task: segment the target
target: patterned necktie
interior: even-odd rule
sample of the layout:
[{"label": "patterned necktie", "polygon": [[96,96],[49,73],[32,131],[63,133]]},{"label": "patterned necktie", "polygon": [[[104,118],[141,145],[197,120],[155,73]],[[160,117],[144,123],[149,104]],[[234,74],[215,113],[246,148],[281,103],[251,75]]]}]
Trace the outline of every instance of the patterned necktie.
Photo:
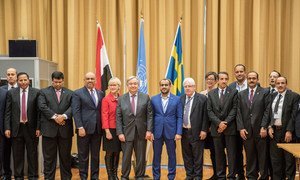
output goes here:
[{"label": "patterned necktie", "polygon": [[94,90],[93,89],[89,91],[91,91],[91,96],[96,107],[97,105],[96,98],[94,94]]},{"label": "patterned necktie", "polygon": [[133,114],[135,115],[135,96],[137,95],[131,95],[131,109]]},{"label": "patterned necktie", "polygon": [[190,108],[191,100],[193,98],[189,97],[188,98],[188,99],[186,103],[185,102],[184,113],[183,122],[184,126],[188,126],[188,120]]},{"label": "patterned necktie", "polygon": [[254,91],[255,90],[251,89],[250,97],[249,98],[250,104],[252,104],[253,103]]},{"label": "patterned necktie", "polygon": [[22,113],[21,111],[22,119],[23,123],[25,123],[27,118],[26,107],[26,92],[27,91],[23,90],[22,95],[22,111],[21,109]]},{"label": "patterned necktie", "polygon": [[277,114],[279,106],[280,100],[282,96],[280,93],[279,96],[276,102],[274,109],[274,114]]}]

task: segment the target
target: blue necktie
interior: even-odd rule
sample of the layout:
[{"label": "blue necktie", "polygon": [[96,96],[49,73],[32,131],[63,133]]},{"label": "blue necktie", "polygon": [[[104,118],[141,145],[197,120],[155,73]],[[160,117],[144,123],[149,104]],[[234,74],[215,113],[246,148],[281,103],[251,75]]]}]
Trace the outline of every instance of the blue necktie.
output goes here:
[{"label": "blue necktie", "polygon": [[183,122],[184,126],[188,126],[188,120],[190,108],[191,101],[191,97],[188,97],[188,99],[186,103],[185,102],[184,113]]},{"label": "blue necktie", "polygon": [[94,90],[91,90],[91,96],[95,105],[96,107],[97,105],[96,98],[94,94]]}]

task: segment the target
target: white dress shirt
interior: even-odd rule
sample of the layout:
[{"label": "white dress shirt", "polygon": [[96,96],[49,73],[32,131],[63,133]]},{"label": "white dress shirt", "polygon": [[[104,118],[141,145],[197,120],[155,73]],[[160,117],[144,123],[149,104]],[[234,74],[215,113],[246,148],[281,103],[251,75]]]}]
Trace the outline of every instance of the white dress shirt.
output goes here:
[{"label": "white dress shirt", "polygon": [[282,93],[281,94],[282,96],[279,102],[278,110],[276,114],[274,112],[275,106],[277,101],[279,97],[279,93],[280,94],[279,92],[273,101],[272,104],[272,113],[275,120],[274,123],[275,126],[282,126],[282,116],[283,104],[286,93],[286,90]]},{"label": "white dress shirt", "polygon": [[[186,127],[183,123],[183,127],[186,128],[191,128],[190,116],[193,103],[195,92],[194,92],[192,96],[190,98],[190,105],[188,113],[188,124]],[[187,95],[186,98],[185,104],[189,101],[189,97]]]},{"label": "white dress shirt", "polygon": [[247,89],[248,85],[247,84],[247,80],[244,80],[244,81],[240,86],[237,81],[236,83],[236,88],[238,91],[239,92],[243,91],[243,90]]}]

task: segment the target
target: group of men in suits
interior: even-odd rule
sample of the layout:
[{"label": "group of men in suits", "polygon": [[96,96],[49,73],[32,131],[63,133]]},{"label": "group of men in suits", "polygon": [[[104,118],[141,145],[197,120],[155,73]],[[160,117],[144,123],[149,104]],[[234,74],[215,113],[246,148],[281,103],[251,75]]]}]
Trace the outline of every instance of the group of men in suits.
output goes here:
[{"label": "group of men in suits", "polygon": [[[183,83],[185,90],[185,94],[181,96],[182,110],[182,136],[181,140],[182,152],[186,174],[186,179],[202,179],[203,141],[206,137],[208,131],[210,131],[213,141],[215,151],[216,167],[215,175],[211,179],[246,179],[268,179],[295,179],[295,159],[292,154],[277,147],[277,143],[287,143],[296,142],[296,133],[300,138],[300,129],[294,127],[298,125],[300,128],[300,108],[299,95],[291,90],[287,88],[287,78],[280,75],[280,73],[274,70],[269,75],[270,88],[261,88],[259,81],[259,74],[254,71],[246,72],[246,68],[242,63],[235,66],[235,73],[236,81],[228,85],[229,77],[228,72],[219,72],[217,75],[217,88],[214,89],[207,93],[207,98],[200,96],[195,91],[195,82],[190,78],[186,78]],[[173,125],[173,131],[181,125],[175,124],[179,122],[174,115],[173,122],[166,118],[169,115],[162,113],[164,108],[164,92],[161,86],[161,94],[152,98],[153,109],[154,133],[156,128],[160,130]],[[154,145],[154,160],[160,161],[161,145],[157,150]],[[172,152],[167,151],[169,156],[169,178],[173,168],[170,158],[176,157]],[[245,149],[246,157],[246,174],[244,171],[243,148]],[[157,172],[159,163],[153,163],[153,172]],[[165,115],[161,118],[156,117],[156,114]],[[160,85],[165,82],[161,80]],[[225,170],[228,164],[228,171]],[[160,159],[155,159],[156,155]],[[159,178],[156,173],[154,176]],[[163,138],[167,138],[164,134]]]},{"label": "group of men in suits", "polygon": [[273,179],[295,179],[295,159],[292,154],[277,147],[277,143],[285,143],[296,142],[296,132],[300,129],[295,129],[295,125],[300,122],[300,118],[296,118],[297,111],[299,112],[299,95],[287,88],[287,78],[281,76],[279,72],[273,70],[269,75],[270,88],[262,88],[259,83],[259,74],[254,71],[246,72],[246,67],[240,63],[234,67],[237,81],[227,86],[227,82],[229,77],[227,72],[218,72],[218,87],[214,90],[208,93],[208,109],[209,118],[212,123],[211,130],[214,141],[216,157],[217,178],[226,178],[226,160],[224,151],[224,147],[226,147],[228,163],[228,170],[227,179],[244,179],[244,171],[242,151],[244,146],[246,157],[246,175],[247,179],[267,179],[270,177]]},{"label": "group of men in suits", "polygon": [[[58,71],[52,72],[52,85],[46,88],[40,90],[30,87],[29,75],[24,72],[17,73],[15,68],[10,68],[6,71],[8,84],[0,88],[0,127],[1,135],[0,140],[1,144],[0,149],[1,156],[0,157],[1,179],[11,179],[12,173],[10,166],[10,151],[12,148],[14,177],[16,179],[24,179],[24,160],[25,148],[27,152],[28,173],[28,179],[38,179],[38,152],[37,148],[39,140],[39,136],[42,135],[42,150],[44,162],[44,179],[55,179],[55,175],[57,162],[57,152],[59,156],[61,179],[69,180],[72,178],[71,167],[71,152],[73,132],[73,117],[74,119],[78,136],[77,141],[79,157],[79,167],[81,179],[87,179],[88,169],[89,151],[91,151],[91,179],[98,179],[99,175],[99,157],[101,138],[101,101],[104,95],[101,91],[95,89],[96,78],[94,73],[90,72],[86,74],[84,80],[85,84],[83,88],[79,89],[74,92],[64,87],[64,74]],[[2,168],[4,173],[2,175]],[[9,146],[11,142],[12,146]]]}]

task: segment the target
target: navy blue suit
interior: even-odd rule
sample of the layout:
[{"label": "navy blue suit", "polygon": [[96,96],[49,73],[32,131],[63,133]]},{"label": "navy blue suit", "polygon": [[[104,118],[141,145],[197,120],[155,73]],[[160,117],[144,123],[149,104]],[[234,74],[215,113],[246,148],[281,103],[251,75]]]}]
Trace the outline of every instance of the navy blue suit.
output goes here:
[{"label": "navy blue suit", "polygon": [[7,91],[4,89],[0,88],[0,178],[2,175],[2,168],[4,164],[3,160],[4,156],[4,140],[5,136],[4,129],[4,118],[6,103],[6,97]]},{"label": "navy blue suit", "polygon": [[300,101],[299,99],[297,109],[297,113],[295,119],[295,134],[298,142],[300,139]]},{"label": "navy blue suit", "polygon": [[162,146],[164,142],[166,143],[167,151],[169,159],[168,162],[168,179],[174,179],[176,174],[176,154],[175,150],[176,148],[175,135],[177,134],[182,135],[182,105],[179,97],[172,94],[170,94],[166,108],[166,112],[163,111],[163,107],[162,103],[161,94],[152,97],[151,102],[153,110],[153,125],[154,123],[153,130],[154,137],[153,146],[154,151],[153,164],[153,179],[160,179],[160,170],[161,160]]},{"label": "navy blue suit", "polygon": [[104,94],[102,91],[96,91],[98,98],[97,107],[95,104],[88,89],[84,87],[77,90],[73,93],[71,106],[72,108],[72,112],[74,119],[76,127],[76,132],[78,132],[78,128],[84,127],[86,134],[84,137],[77,136],[77,142],[79,159],[79,163],[80,179],[87,179],[88,174],[89,150],[91,153],[91,176],[90,174],[91,179],[98,179],[99,175],[99,158],[101,139],[102,131],[100,109],[101,111],[101,104]]},{"label": "navy blue suit", "polygon": [[[3,170],[4,172],[3,177],[9,179],[11,179],[12,172],[11,167],[11,147],[12,143],[10,138],[8,138],[4,135],[4,131],[1,132],[1,133],[3,132],[3,143],[2,141],[3,147],[3,152],[0,154],[3,154]],[[7,91],[9,90],[8,87],[9,89],[8,85],[4,85],[0,88],[3,89]],[[1,107],[1,111],[4,110],[5,112],[5,107],[2,109]],[[4,130],[4,127],[3,128]]]}]

